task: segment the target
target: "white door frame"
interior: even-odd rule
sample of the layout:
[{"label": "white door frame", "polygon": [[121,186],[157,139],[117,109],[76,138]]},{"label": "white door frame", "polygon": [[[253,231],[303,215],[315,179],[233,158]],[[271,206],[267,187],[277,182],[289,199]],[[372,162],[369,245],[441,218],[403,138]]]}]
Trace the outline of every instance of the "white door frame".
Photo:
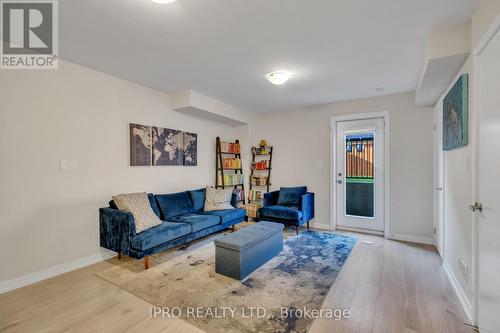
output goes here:
[{"label": "white door frame", "polygon": [[389,239],[390,235],[390,166],[390,111],[382,111],[380,112],[371,112],[367,113],[338,116],[332,116],[330,124],[330,230],[337,230],[336,211],[337,188],[336,184],[337,164],[336,146],[337,140],[337,123],[342,121],[363,120],[378,118],[384,118],[384,166],[385,170],[384,175],[384,236]]},{"label": "white door frame", "polygon": [[[445,259],[445,178],[444,180],[445,161],[443,147],[443,110],[441,106],[435,113],[434,126],[435,126],[434,133],[434,207],[433,211],[434,223],[434,244],[443,260]],[[440,206],[440,195],[442,201]]]},{"label": "white door frame", "polygon": [[[483,35],[474,49],[472,56],[474,73],[472,86],[473,92],[473,98],[472,105],[474,109],[473,116],[473,123],[471,136],[473,137],[472,162],[472,169],[473,177],[472,181],[473,191],[473,201],[477,201],[479,197],[479,158],[478,154],[479,150],[479,122],[480,104],[479,91],[481,90],[480,83],[479,67],[480,61],[480,56],[497,34],[500,33],[500,13],[497,16]],[[473,289],[473,299],[472,310],[470,314],[473,325],[478,325],[478,308],[479,296],[478,294],[479,288],[478,284],[479,280],[478,276],[479,272],[479,238],[479,218],[478,214],[472,214],[473,231],[472,240],[472,253],[471,274]]]}]

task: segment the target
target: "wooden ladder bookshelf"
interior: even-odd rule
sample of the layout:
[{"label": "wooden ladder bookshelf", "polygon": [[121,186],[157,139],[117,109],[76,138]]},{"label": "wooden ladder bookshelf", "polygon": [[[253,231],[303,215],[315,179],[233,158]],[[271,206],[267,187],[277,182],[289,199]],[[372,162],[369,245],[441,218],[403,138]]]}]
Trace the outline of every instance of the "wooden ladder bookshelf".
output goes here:
[{"label": "wooden ladder bookshelf", "polygon": [[[239,140],[237,140],[233,143],[228,142],[228,147],[230,143],[231,144],[235,144],[238,150],[230,151],[223,151],[221,145],[221,141],[220,137],[216,137],[216,168],[215,187],[225,189],[225,188],[233,186],[235,190],[241,190],[239,202],[245,205],[245,195],[244,182],[241,154],[241,148]],[[236,175],[241,175],[241,182],[237,184],[225,184],[225,176],[226,172],[230,172]],[[240,166],[235,168],[231,167],[224,167],[224,158],[231,157],[240,161]]]},{"label": "wooden ladder bookshelf", "polygon": [[[252,147],[252,163],[250,179],[250,195],[255,188],[261,189],[261,191],[270,192],[271,180],[273,150],[273,146],[269,146],[264,148],[266,149],[264,153],[262,153],[262,147]],[[267,180],[265,184],[254,184],[254,176],[257,172],[260,174],[267,174]],[[268,167],[260,169],[254,167],[256,163],[265,161]],[[252,200],[251,201],[249,197],[249,203],[263,204],[263,197],[257,200]]]}]

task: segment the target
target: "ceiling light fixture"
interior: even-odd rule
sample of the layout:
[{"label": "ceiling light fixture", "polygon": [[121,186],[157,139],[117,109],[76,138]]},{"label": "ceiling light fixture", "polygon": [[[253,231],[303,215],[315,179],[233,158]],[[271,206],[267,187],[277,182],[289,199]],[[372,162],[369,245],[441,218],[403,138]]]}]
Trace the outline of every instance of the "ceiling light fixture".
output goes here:
[{"label": "ceiling light fixture", "polygon": [[177,1],[175,0],[152,0],[152,2],[160,4],[166,4],[171,3]]},{"label": "ceiling light fixture", "polygon": [[275,85],[282,85],[288,81],[293,75],[292,73],[284,71],[275,71],[265,75],[265,78],[271,83]]}]

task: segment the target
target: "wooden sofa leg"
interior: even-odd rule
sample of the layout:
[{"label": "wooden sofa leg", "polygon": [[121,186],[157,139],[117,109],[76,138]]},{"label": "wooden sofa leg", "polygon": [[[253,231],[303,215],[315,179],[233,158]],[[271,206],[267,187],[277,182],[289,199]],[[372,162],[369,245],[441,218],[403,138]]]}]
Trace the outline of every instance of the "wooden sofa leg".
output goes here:
[{"label": "wooden sofa leg", "polygon": [[308,220],[307,225],[307,229],[310,229],[310,225]]},{"label": "wooden sofa leg", "polygon": [[299,227],[297,224],[296,229],[296,235],[299,235]]},{"label": "wooden sofa leg", "polygon": [[145,266],[145,270],[148,270],[150,267],[150,257],[148,256],[147,255],[144,259]]},{"label": "wooden sofa leg", "polygon": [[121,253],[122,252],[118,252],[118,256],[117,256],[119,261],[120,259],[121,261],[121,256],[122,258]]},{"label": "wooden sofa leg", "polygon": [[235,232],[235,225],[232,225],[231,228],[232,232]]}]

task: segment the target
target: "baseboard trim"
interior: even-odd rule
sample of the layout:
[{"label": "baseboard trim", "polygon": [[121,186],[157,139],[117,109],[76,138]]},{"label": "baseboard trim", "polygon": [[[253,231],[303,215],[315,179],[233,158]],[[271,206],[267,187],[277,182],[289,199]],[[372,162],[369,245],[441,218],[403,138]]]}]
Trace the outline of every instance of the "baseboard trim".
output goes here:
[{"label": "baseboard trim", "polygon": [[385,235],[383,231],[373,230],[363,229],[346,227],[342,226],[337,226],[336,230],[348,231],[353,232],[368,234],[381,236]]},{"label": "baseboard trim", "polygon": [[434,239],[432,238],[425,237],[412,235],[402,234],[396,234],[390,233],[387,238],[390,239],[400,241],[410,242],[415,243],[429,245],[434,245]]},{"label": "baseboard trim", "polygon": [[327,231],[331,231],[331,227],[329,225],[321,224],[311,224],[311,229],[314,229]]},{"label": "baseboard trim", "polygon": [[13,279],[2,281],[0,283],[0,294],[1,294],[20,288],[60,275],[86,266],[108,259],[116,255],[116,253],[112,251],[102,249],[100,253],[95,254],[69,262],[58,265],[25,275]]},{"label": "baseboard trim", "polygon": [[473,312],[472,306],[467,297],[464,291],[461,287],[453,271],[446,260],[442,262],[443,264],[444,271],[454,291],[457,296],[466,316],[469,323],[473,322],[472,314]]}]

